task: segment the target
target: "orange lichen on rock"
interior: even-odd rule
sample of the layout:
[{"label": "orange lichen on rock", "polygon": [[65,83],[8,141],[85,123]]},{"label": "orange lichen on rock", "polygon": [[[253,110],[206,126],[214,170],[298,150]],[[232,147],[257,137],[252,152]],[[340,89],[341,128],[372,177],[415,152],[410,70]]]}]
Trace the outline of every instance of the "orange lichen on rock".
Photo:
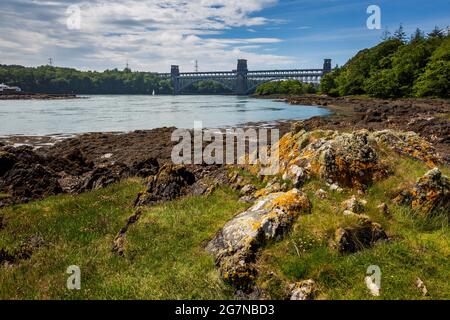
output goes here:
[{"label": "orange lichen on rock", "polygon": [[443,161],[440,156],[431,144],[414,132],[399,132],[391,130],[384,130],[382,131],[375,132],[371,135],[377,143],[384,145],[401,154],[406,155],[418,160],[425,162],[429,168],[433,168]]},{"label": "orange lichen on rock", "polygon": [[449,178],[441,174],[440,170],[438,168],[434,168],[426,173],[425,175],[418,179],[414,186],[405,190],[398,194],[394,200],[396,203],[409,205],[418,212],[424,216],[436,211],[441,211],[446,212],[450,217],[450,185]]},{"label": "orange lichen on rock", "polygon": [[296,188],[290,191],[283,194],[277,198],[272,201],[271,205],[273,208],[277,208],[287,213],[295,216],[302,212],[306,213],[310,213],[311,209],[311,204],[309,200],[306,195],[300,192]]},{"label": "orange lichen on rock", "polygon": [[259,199],[254,205],[247,210],[239,214],[231,220],[227,222],[220,232],[209,242],[206,249],[216,257],[216,262],[221,272],[223,279],[237,288],[242,289],[248,288],[252,285],[255,274],[254,263],[258,249],[265,243],[273,239],[277,239],[284,236],[294,222],[296,217],[302,214],[310,213],[311,205],[305,194],[297,189],[293,189],[287,192],[272,193]]}]

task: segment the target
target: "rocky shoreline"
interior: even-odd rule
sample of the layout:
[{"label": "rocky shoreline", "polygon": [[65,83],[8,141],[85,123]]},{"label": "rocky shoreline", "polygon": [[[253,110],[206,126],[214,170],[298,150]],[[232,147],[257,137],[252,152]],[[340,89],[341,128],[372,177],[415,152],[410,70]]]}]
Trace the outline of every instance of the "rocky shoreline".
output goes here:
[{"label": "rocky shoreline", "polygon": [[36,93],[8,93],[6,94],[0,94],[0,100],[51,100],[72,99],[76,99],[81,98],[74,94],[58,94]]},{"label": "rocky shoreline", "polygon": [[[98,188],[132,175],[141,175],[139,170],[152,168],[151,173],[155,174],[159,164],[170,163],[172,148],[176,143],[170,141],[174,126],[148,130],[139,130],[127,133],[89,133],[71,136],[36,137],[22,136],[0,137],[0,159],[2,170],[0,193],[13,195],[0,201],[4,205],[24,202],[63,192],[78,192]],[[314,95],[297,97],[271,97],[285,100],[292,105],[312,105],[321,106],[332,111],[332,115],[312,118],[300,122],[300,126],[308,131],[317,130],[334,130],[338,132],[353,132],[364,128],[370,132],[388,129],[405,132],[413,131],[433,146],[443,163],[450,163],[450,102],[445,100],[417,100],[413,99],[393,100],[360,99],[356,98],[335,98]],[[297,121],[278,121],[273,125],[280,129],[280,137],[288,133]],[[248,123],[243,127],[259,127],[262,123]],[[41,188],[35,181],[45,181]],[[13,172],[6,172],[14,168]]]}]

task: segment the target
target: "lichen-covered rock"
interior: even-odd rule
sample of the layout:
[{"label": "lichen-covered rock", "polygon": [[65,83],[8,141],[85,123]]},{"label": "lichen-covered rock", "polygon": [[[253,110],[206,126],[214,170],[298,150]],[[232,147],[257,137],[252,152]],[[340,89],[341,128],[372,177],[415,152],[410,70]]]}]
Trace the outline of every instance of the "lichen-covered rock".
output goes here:
[{"label": "lichen-covered rock", "polygon": [[260,246],[270,240],[283,237],[289,229],[298,215],[310,213],[311,205],[306,195],[301,192],[297,189],[293,189],[287,192],[273,193],[261,198],[251,207],[247,210],[239,214],[231,220],[227,222],[220,232],[208,244],[206,249],[215,256],[223,278],[226,282],[230,283],[239,289],[245,289],[251,286],[256,273],[252,264],[255,258],[255,254]]},{"label": "lichen-covered rock", "polygon": [[351,226],[344,228],[338,228],[335,232],[335,237],[333,245],[340,253],[352,253],[370,247],[379,240],[384,240],[389,239],[380,224],[373,222],[367,217],[362,215],[358,215],[356,223]]},{"label": "lichen-covered rock", "polygon": [[175,165],[167,164],[162,166],[156,175],[150,177],[147,186],[147,190],[139,195],[136,201],[137,205],[149,205],[163,201],[172,200],[182,195],[187,187],[195,183],[195,175],[183,165]]},{"label": "lichen-covered rock", "polygon": [[317,294],[318,289],[316,284],[314,280],[310,279],[295,283],[292,287],[292,291],[291,295],[290,300],[313,300]]},{"label": "lichen-covered rock", "polygon": [[437,167],[428,172],[418,180],[413,187],[402,191],[394,200],[396,203],[409,205],[423,215],[427,215],[435,211],[443,211],[450,215],[450,183],[449,178],[443,175]]},{"label": "lichen-covered rock", "polygon": [[401,132],[390,130],[384,130],[372,133],[371,135],[376,142],[392,149],[401,154],[423,161],[431,168],[442,162],[442,159],[431,144],[414,132]]},{"label": "lichen-covered rock", "polygon": [[372,142],[370,141],[368,132],[364,130],[352,133],[339,133],[336,131],[317,130],[308,132],[302,130],[296,134],[288,133],[280,139],[279,146],[281,162],[280,163],[281,170],[283,175],[290,178],[294,181],[298,182],[311,177],[318,177],[330,184],[336,184],[342,187],[355,187],[359,189],[364,189],[374,181],[386,175],[385,165],[381,162]]},{"label": "lichen-covered rock", "polygon": [[359,200],[354,194],[351,198],[342,202],[341,207],[342,207],[344,211],[349,211],[355,213],[359,213],[363,212],[367,201],[363,200]]}]

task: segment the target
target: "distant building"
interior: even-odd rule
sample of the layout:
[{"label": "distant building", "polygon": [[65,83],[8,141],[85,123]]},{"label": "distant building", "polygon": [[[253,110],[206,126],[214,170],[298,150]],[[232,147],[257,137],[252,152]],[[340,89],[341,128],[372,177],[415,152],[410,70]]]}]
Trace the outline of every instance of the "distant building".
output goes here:
[{"label": "distant building", "polygon": [[0,93],[15,93],[20,92],[22,91],[20,87],[14,86],[9,86],[2,83],[1,85],[0,83]]}]

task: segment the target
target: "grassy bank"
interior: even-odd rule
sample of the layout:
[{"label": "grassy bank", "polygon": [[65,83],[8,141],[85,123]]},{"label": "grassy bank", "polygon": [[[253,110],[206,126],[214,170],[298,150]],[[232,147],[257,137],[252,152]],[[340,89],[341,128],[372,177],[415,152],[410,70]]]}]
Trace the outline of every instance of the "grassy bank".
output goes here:
[{"label": "grassy bank", "polygon": [[[125,257],[120,257],[111,252],[112,240],[133,211],[132,205],[137,193],[142,189],[141,180],[131,179],[101,190],[74,196],[67,195],[52,197],[45,200],[7,208],[0,210],[0,250],[17,259],[0,266],[0,299],[233,299],[233,289],[223,283],[211,257],[204,250],[205,245],[223,225],[237,213],[248,206],[238,202],[238,194],[227,187],[219,188],[210,196],[190,197],[147,208],[138,222],[131,226],[126,235]],[[327,189],[320,181],[311,181],[304,187],[313,205],[312,214],[300,217],[289,236],[282,241],[270,244],[263,249],[258,260],[258,285],[265,289],[272,299],[285,298],[286,284],[313,277],[320,287],[320,298],[337,299],[371,299],[363,280],[368,265],[379,265],[382,271],[381,299],[450,299],[450,232],[447,218],[441,215],[429,219],[417,218],[411,210],[390,203],[391,192],[405,182],[412,182],[428,170],[423,163],[392,155],[394,174],[369,188],[365,198],[368,202],[365,214],[381,224],[392,239],[355,254],[341,255],[329,247],[328,241],[336,228],[350,223],[352,218],[344,216],[337,208],[341,202],[354,194],[348,190],[341,193],[328,191],[328,199],[321,199],[314,195],[318,188]],[[66,290],[66,267],[77,264],[81,269],[81,291]],[[39,248],[34,249],[30,257],[19,256],[25,245],[32,237],[42,239]],[[416,277],[422,278],[430,294],[424,298],[415,284]],[[389,204],[391,216],[382,215],[376,207],[381,201]],[[449,168],[444,168],[442,173],[449,175]]]}]

